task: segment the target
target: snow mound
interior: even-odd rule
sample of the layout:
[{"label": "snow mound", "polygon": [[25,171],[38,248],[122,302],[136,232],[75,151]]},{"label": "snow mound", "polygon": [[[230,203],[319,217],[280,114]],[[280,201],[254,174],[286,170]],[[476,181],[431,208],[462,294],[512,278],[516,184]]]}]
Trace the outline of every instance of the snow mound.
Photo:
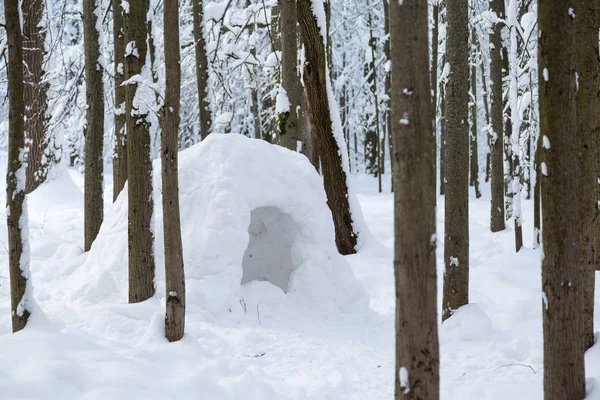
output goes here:
[{"label": "snow mound", "polygon": [[[179,167],[181,217],[188,306],[218,314],[239,305],[245,295],[269,301],[281,299],[314,309],[344,311],[368,308],[368,297],[344,258],[336,250],[332,217],[328,208],[321,178],[303,155],[257,140],[234,134],[212,134],[204,141],[180,153]],[[127,186],[108,210],[100,232],[82,266],[68,279],[72,300],[92,302],[126,302],[128,289],[127,248]],[[154,221],[157,295],[164,298],[164,255],[160,160],[154,161]]]}]

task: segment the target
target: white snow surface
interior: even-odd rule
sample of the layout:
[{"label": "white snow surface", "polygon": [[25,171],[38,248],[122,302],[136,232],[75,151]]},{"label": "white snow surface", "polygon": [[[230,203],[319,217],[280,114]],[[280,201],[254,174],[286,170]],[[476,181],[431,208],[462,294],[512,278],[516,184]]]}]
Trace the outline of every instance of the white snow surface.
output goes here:
[{"label": "white snow surface", "polygon": [[[36,305],[26,330],[11,334],[7,253],[0,252],[0,387],[1,399],[80,400],[182,399],[235,400],[261,400],[388,399],[393,398],[394,366],[393,198],[389,191],[389,175],[384,175],[384,194],[377,193],[377,181],[370,177],[353,175],[349,178],[374,238],[355,255],[343,258],[333,253],[327,263],[305,267],[319,276],[292,277],[287,295],[268,282],[257,281],[241,286],[240,251],[244,252],[251,208],[267,203],[289,213],[305,231],[326,241],[317,248],[324,253],[332,245],[332,229],[319,180],[301,156],[267,144],[229,135],[209,138],[206,143],[181,153],[181,199],[187,279],[189,293],[185,337],[176,344],[163,339],[164,285],[159,277],[159,296],[137,305],[126,304],[125,252],[126,245],[125,194],[112,206],[111,175],[106,174],[106,221],[94,250],[83,255],[83,176],[70,168],[29,195],[32,282]],[[482,184],[483,197],[476,200],[471,191],[470,212],[471,236],[470,273],[471,304],[458,310],[440,329],[441,392],[443,400],[474,399],[480,400],[543,399],[542,317],[543,303],[540,268],[541,249],[531,250],[533,236],[532,217],[523,222],[525,248],[515,255],[512,222],[504,232],[489,232],[489,188]],[[600,348],[597,344],[586,353],[588,400],[600,400]],[[442,294],[444,198],[437,197],[438,289]],[[6,218],[0,210],[0,240],[6,244]],[[366,298],[347,267],[349,262],[356,278],[370,296],[369,309],[365,310]],[[523,215],[532,214],[532,200],[523,200]],[[232,265],[200,253],[222,254]],[[5,173],[5,156],[0,153],[0,174]],[[210,233],[210,248],[198,232]],[[314,304],[319,296],[328,300],[329,305]],[[342,311],[338,304],[342,297],[349,299]],[[162,234],[162,221],[157,221],[157,238]],[[162,218],[157,189],[157,218]],[[318,215],[318,227],[306,227]],[[0,183],[0,201],[4,201],[4,186]],[[162,277],[162,257],[156,265]],[[305,293],[308,283],[319,285]],[[191,190],[203,186],[206,194]],[[596,301],[596,324],[600,315]],[[228,248],[217,248],[227,240]]]}]

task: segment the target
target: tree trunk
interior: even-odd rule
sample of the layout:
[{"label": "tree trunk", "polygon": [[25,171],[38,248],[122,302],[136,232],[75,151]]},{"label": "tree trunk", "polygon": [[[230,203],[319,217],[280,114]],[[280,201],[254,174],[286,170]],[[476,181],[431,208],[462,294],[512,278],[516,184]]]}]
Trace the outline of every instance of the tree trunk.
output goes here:
[{"label": "tree trunk", "polygon": [[24,81],[23,46],[18,5],[19,0],[5,0],[4,7],[6,26],[5,26],[8,44],[8,73],[9,121],[7,181],[6,186],[9,265],[11,302],[12,329],[15,333],[25,327],[31,312],[32,292],[29,270],[29,245],[27,211],[27,205],[25,195],[25,167],[23,156],[25,149],[24,120],[25,113],[24,92]]},{"label": "tree trunk", "polygon": [[535,171],[534,198],[534,235],[533,248],[539,248],[541,241],[542,234],[541,229],[541,164],[541,146],[542,144],[541,135],[537,135],[539,136],[537,142],[534,163]]},{"label": "tree trunk", "polygon": [[393,138],[392,160],[394,187],[395,255],[394,262],[396,297],[396,349],[395,400],[439,399],[439,352],[437,310],[436,245],[436,229],[435,218],[436,200],[435,151],[436,143],[432,122],[434,114],[431,100],[428,45],[428,3],[418,0],[405,0],[402,5],[395,1],[390,3],[391,21],[392,79],[391,103]]},{"label": "tree trunk", "polygon": [[146,81],[152,81],[152,72],[147,57],[147,35],[148,31],[147,18],[149,7],[149,0],[138,0],[135,4],[131,4],[129,12],[124,14],[124,23],[125,41],[128,45],[126,50],[125,65],[125,79],[128,80],[137,75],[144,77],[144,82],[130,82],[126,87],[126,120],[128,144],[128,218],[129,302],[134,303],[143,301],[153,296],[155,291],[154,284],[155,268],[153,244],[154,240],[152,225],[153,213],[152,167],[150,156],[150,124],[147,118],[149,111],[140,97],[150,94],[144,85]]},{"label": "tree trunk", "polygon": [[[488,101],[488,90],[485,73],[483,58],[481,58],[479,62],[482,82],[482,96],[485,116],[486,118],[486,133],[490,125],[490,121]],[[485,182],[488,182],[491,178],[491,150],[490,141],[488,137],[488,142],[489,150],[486,155],[486,164],[485,169],[486,173],[485,178]],[[481,45],[478,46],[481,52]]]},{"label": "tree trunk", "polygon": [[[470,186],[474,187],[476,198],[480,198],[481,194],[479,187],[478,140],[478,131],[477,116],[478,112],[477,103],[477,70],[475,56],[473,56],[470,71],[471,69],[471,93],[472,97],[471,102],[471,132],[470,141],[471,145],[470,176]],[[477,40],[475,28],[472,31],[473,53],[475,52]]]},{"label": "tree trunk", "polygon": [[[445,147],[446,140],[445,136],[446,128],[446,86],[445,82],[441,82],[440,89],[440,109],[439,140],[440,144],[439,153],[439,165],[440,195],[445,195],[446,179],[446,145]],[[445,65],[445,54],[442,59],[442,65]]]},{"label": "tree trunk", "polygon": [[581,158],[581,190],[579,198],[581,210],[581,237],[578,241],[581,245],[581,264],[584,269],[584,297],[585,301],[584,316],[584,345],[586,350],[594,344],[594,333],[593,328],[594,306],[595,271],[600,265],[600,216],[598,210],[598,171],[599,163],[597,150],[599,143],[598,138],[600,134],[600,92],[598,83],[600,78],[598,55],[598,28],[600,24],[600,0],[577,0],[575,3],[576,17],[573,21],[575,24],[578,83],[577,98],[578,127]]},{"label": "tree trunk", "polygon": [[[324,184],[329,206],[332,212],[336,235],[336,242],[339,252],[344,255],[356,253],[355,247],[357,242],[357,236],[353,228],[353,223],[348,196],[347,176],[343,168],[343,162],[342,153],[344,144],[338,141],[343,141],[340,137],[336,137],[333,129],[329,98],[332,93],[327,74],[324,40],[313,9],[311,0],[297,0],[297,9],[303,40],[305,45],[306,63],[304,71],[304,80],[306,96],[307,110],[321,163],[324,179]],[[341,137],[342,132],[336,134]]]},{"label": "tree trunk", "polygon": [[[385,130],[384,134],[387,138],[388,147],[388,151],[391,161],[392,147],[392,139],[391,132],[392,128],[390,104],[391,86],[391,70],[386,69],[385,73],[384,88],[384,94],[388,97],[385,101],[386,103],[385,107],[386,111],[384,116],[385,126]],[[390,38],[389,40],[390,30],[389,5],[389,0],[383,0],[384,22],[384,34],[389,38],[384,43],[384,51],[385,59],[391,63],[390,44]],[[383,159],[381,174],[385,173],[385,145],[382,149]],[[435,111],[434,113],[434,119],[435,117]],[[393,171],[391,171],[392,175]]]},{"label": "tree trunk", "polygon": [[[430,77],[430,81],[432,97],[433,111],[433,133],[436,139],[438,134],[437,130],[438,94],[438,83],[439,41],[439,0],[434,0],[432,7],[433,21],[431,40],[431,54]],[[437,145],[436,147],[436,169],[437,167]],[[437,178],[437,169],[435,172]]]},{"label": "tree trunk", "polygon": [[[503,92],[502,83],[503,79],[502,64],[502,37],[501,33],[502,27],[502,23],[498,22],[492,26],[493,32],[490,36],[490,76],[491,96],[490,100],[491,132],[490,148],[491,156],[491,220],[490,227],[492,232],[497,232],[505,229],[504,172],[503,156],[504,152],[503,143],[504,139],[503,126]],[[505,6],[503,0],[495,0],[490,3],[491,11],[496,13],[499,18],[505,18]]]},{"label": "tree trunk", "polygon": [[208,92],[208,60],[206,52],[206,43],[204,34],[203,9],[203,0],[192,0],[193,10],[193,20],[195,47],[196,67],[199,108],[199,131],[201,139],[206,138],[210,132],[212,122]]},{"label": "tree trunk", "polygon": [[468,65],[469,57],[468,0],[455,0],[447,2],[447,28],[446,55],[451,71],[446,87],[446,161],[445,238],[444,258],[445,266],[443,300],[443,320],[449,318],[459,307],[468,303],[469,269],[469,206],[468,202],[469,194],[468,182],[469,168],[469,135],[468,118],[469,70]]},{"label": "tree trunk", "polygon": [[121,0],[112,0],[113,16],[113,32],[114,46],[115,68],[115,85],[114,89],[115,101],[115,115],[114,119],[115,129],[115,147],[113,153],[113,201],[115,201],[123,188],[127,180],[127,140],[125,126],[126,119],[125,110],[125,89],[122,85],[124,79],[125,45],[123,27],[123,10],[121,6]]},{"label": "tree trunk", "polygon": [[302,126],[302,111],[301,107],[302,99],[302,89],[297,70],[298,62],[298,54],[297,21],[295,0],[278,0],[279,10],[280,16],[279,20],[281,25],[285,27],[281,32],[281,47],[282,51],[281,68],[281,85],[286,93],[289,104],[289,111],[278,113],[278,140],[279,144],[293,151],[297,151],[298,147],[298,142],[302,142],[303,137]]},{"label": "tree trunk", "polygon": [[45,0],[22,0],[21,9],[22,9],[23,27],[22,39],[24,68],[24,100],[26,105],[24,127],[27,147],[26,192],[30,193],[46,180],[48,169],[48,153],[47,120],[46,116],[48,83],[44,81],[44,74],[43,65],[44,59],[45,26],[42,25],[45,6]]},{"label": "tree trunk", "polygon": [[[539,67],[540,133],[543,138],[542,161],[542,209],[544,254],[542,265],[544,353],[544,396],[545,400],[566,399],[584,399],[586,395],[583,334],[584,318],[584,268],[580,264],[580,214],[581,172],[577,126],[577,78],[573,75],[578,68],[576,60],[576,24],[567,11],[574,3],[569,0],[557,0],[538,4],[539,38]],[[590,49],[596,46],[597,37],[589,45]],[[585,11],[581,10],[576,16],[583,17]]]},{"label": "tree trunk", "polygon": [[166,0],[164,4],[164,26],[172,28],[164,30],[165,52],[165,101],[162,110],[164,125],[161,137],[161,150],[163,213],[165,267],[166,299],[165,336],[171,342],[183,338],[185,325],[185,281],[180,219],[178,172],[178,135],[180,119],[180,89],[181,79],[178,0]]},{"label": "tree trunk", "polygon": [[102,75],[102,67],[97,63],[100,56],[98,24],[99,7],[96,0],[83,0],[83,7],[84,45],[86,88],[86,125],[84,133],[85,141],[85,173],[84,196],[84,227],[85,237],[84,250],[89,251],[100,229],[103,219],[103,152],[104,130],[104,97]]}]

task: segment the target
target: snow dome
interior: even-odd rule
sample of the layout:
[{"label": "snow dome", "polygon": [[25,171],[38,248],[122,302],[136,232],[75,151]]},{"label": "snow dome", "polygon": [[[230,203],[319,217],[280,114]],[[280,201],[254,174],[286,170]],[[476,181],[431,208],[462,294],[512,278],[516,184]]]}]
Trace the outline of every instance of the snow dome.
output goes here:
[{"label": "snow dome", "polygon": [[[270,282],[268,289],[283,292],[288,300],[304,303],[311,307],[345,310],[368,307],[368,299],[364,289],[356,280],[347,262],[337,251],[334,238],[334,227],[321,178],[307,159],[302,155],[257,139],[251,139],[235,134],[212,134],[202,142],[180,153],[179,165],[181,221],[188,307],[198,307],[215,313],[222,312],[239,302],[245,287],[253,282]],[[127,186],[116,201],[107,211],[104,223],[83,265],[72,278],[73,295],[91,302],[112,301],[127,302],[128,285],[127,252]],[[164,258],[160,159],[154,162],[154,217],[157,295],[164,298]]]}]

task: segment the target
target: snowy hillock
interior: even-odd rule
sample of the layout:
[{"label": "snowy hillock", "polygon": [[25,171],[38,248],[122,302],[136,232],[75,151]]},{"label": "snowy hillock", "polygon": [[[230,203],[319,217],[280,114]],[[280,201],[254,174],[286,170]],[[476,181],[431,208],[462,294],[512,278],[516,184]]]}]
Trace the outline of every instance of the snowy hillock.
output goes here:
[{"label": "snowy hillock", "polygon": [[[188,319],[193,318],[194,309],[212,316],[235,309],[244,311],[258,303],[272,303],[275,308],[287,303],[296,308],[334,312],[368,309],[368,297],[344,258],[337,252],[331,214],[327,204],[321,178],[304,156],[259,140],[249,139],[241,135],[213,134],[204,141],[180,153],[179,168],[182,233],[187,292]],[[127,238],[127,186],[107,212],[99,234],[84,262],[68,279],[70,300],[94,303],[126,303],[128,291]],[[154,220],[157,296],[164,298],[164,269],[160,159],[154,163]]]}]

